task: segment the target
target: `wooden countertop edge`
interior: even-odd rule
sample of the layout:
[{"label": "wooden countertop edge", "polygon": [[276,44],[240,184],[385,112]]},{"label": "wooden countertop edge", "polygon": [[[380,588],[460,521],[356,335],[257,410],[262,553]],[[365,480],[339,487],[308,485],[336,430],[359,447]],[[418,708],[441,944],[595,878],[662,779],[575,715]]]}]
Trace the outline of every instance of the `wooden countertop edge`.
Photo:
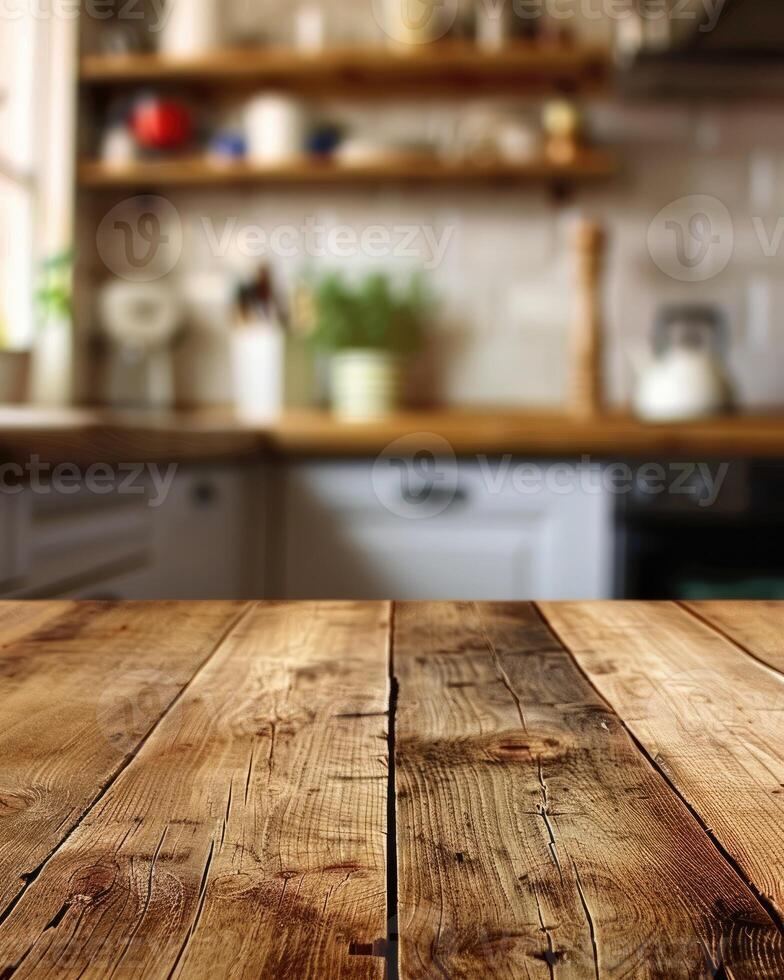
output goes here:
[{"label": "wooden countertop edge", "polygon": [[686,424],[644,425],[623,414],[582,421],[561,415],[452,411],[408,412],[378,423],[341,423],[322,412],[292,412],[277,421],[252,423],[209,412],[160,415],[104,413],[87,409],[42,412],[0,409],[0,463],[26,461],[34,454],[46,462],[145,462],[254,461],[269,457],[373,457],[385,451],[429,449],[439,455],[471,456],[508,454],[538,458],[579,458],[586,455],[602,459],[682,457],[741,458],[784,458],[784,415],[741,416]]}]

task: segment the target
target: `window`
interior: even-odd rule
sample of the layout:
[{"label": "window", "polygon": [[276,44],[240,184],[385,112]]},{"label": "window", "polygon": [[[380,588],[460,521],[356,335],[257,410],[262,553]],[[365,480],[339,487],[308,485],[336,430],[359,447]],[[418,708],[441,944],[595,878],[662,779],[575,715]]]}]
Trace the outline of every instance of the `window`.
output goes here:
[{"label": "window", "polygon": [[32,16],[0,18],[0,346],[29,347],[33,333],[33,286],[35,255],[34,233],[37,183],[35,143],[35,67],[39,25]]}]

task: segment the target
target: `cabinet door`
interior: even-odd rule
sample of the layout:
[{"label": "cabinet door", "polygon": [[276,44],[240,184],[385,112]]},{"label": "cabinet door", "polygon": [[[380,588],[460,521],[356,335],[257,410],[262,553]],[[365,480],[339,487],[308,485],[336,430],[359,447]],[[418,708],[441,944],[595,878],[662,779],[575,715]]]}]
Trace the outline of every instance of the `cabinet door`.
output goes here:
[{"label": "cabinet door", "polygon": [[26,530],[29,520],[29,500],[24,493],[1,492],[0,497],[0,588],[5,587],[24,574],[27,564],[27,537]]},{"label": "cabinet door", "polygon": [[[546,465],[529,473],[522,491],[512,480],[513,473],[500,474],[478,464],[458,464],[439,471],[432,489],[414,486],[405,472],[366,464],[314,463],[290,467],[286,477],[284,495],[286,513],[282,594],[291,598],[479,599],[514,600],[531,599],[600,598],[609,592],[610,510],[607,497],[598,489],[588,489],[578,467],[562,467],[558,481],[550,480]],[[540,487],[532,491],[538,473]]]},{"label": "cabinet door", "polygon": [[172,599],[230,599],[263,594],[258,574],[264,533],[263,494],[264,489],[262,473],[257,468],[205,466],[182,468],[177,474],[163,504],[153,511],[155,546],[154,574],[150,582],[151,598]]},{"label": "cabinet door", "polygon": [[239,598],[264,594],[261,578],[265,522],[262,504],[264,481],[254,467],[181,467],[165,493],[146,486],[138,496],[115,491],[103,497],[82,490],[75,494],[48,492],[34,494],[29,488],[18,497],[0,498],[0,536],[3,542],[0,561],[0,593],[10,598],[54,598],[59,597],[143,599],[204,599]]}]

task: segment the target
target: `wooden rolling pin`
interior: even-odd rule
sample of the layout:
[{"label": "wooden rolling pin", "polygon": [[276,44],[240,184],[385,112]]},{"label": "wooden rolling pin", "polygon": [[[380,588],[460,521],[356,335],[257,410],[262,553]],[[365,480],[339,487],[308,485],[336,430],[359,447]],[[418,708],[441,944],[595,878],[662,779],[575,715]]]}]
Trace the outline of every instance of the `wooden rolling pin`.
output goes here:
[{"label": "wooden rolling pin", "polygon": [[604,228],[597,222],[589,220],[580,220],[575,233],[575,248],[577,259],[577,275],[578,297],[571,337],[571,373],[569,389],[569,411],[573,416],[590,417],[602,415],[604,408],[603,361],[603,334],[601,292],[601,285],[606,238]]}]

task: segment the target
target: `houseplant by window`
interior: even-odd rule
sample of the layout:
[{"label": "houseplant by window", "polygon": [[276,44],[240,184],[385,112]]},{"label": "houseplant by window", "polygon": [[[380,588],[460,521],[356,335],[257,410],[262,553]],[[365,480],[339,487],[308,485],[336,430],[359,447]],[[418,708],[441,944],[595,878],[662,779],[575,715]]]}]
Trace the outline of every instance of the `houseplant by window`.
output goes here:
[{"label": "houseplant by window", "polygon": [[317,284],[314,295],[315,305],[312,338],[315,346],[331,354],[331,394],[333,411],[341,418],[353,421],[373,420],[391,414],[400,405],[406,360],[420,349],[430,304],[422,278],[416,275],[404,288],[397,288],[386,274],[373,273],[354,285],[338,274],[329,274]]},{"label": "houseplant by window", "polygon": [[62,406],[70,403],[72,379],[72,283],[73,257],[70,252],[61,252],[46,260],[43,264],[40,283],[36,295],[40,324],[33,352],[31,390],[31,398],[34,403],[51,406]]}]

